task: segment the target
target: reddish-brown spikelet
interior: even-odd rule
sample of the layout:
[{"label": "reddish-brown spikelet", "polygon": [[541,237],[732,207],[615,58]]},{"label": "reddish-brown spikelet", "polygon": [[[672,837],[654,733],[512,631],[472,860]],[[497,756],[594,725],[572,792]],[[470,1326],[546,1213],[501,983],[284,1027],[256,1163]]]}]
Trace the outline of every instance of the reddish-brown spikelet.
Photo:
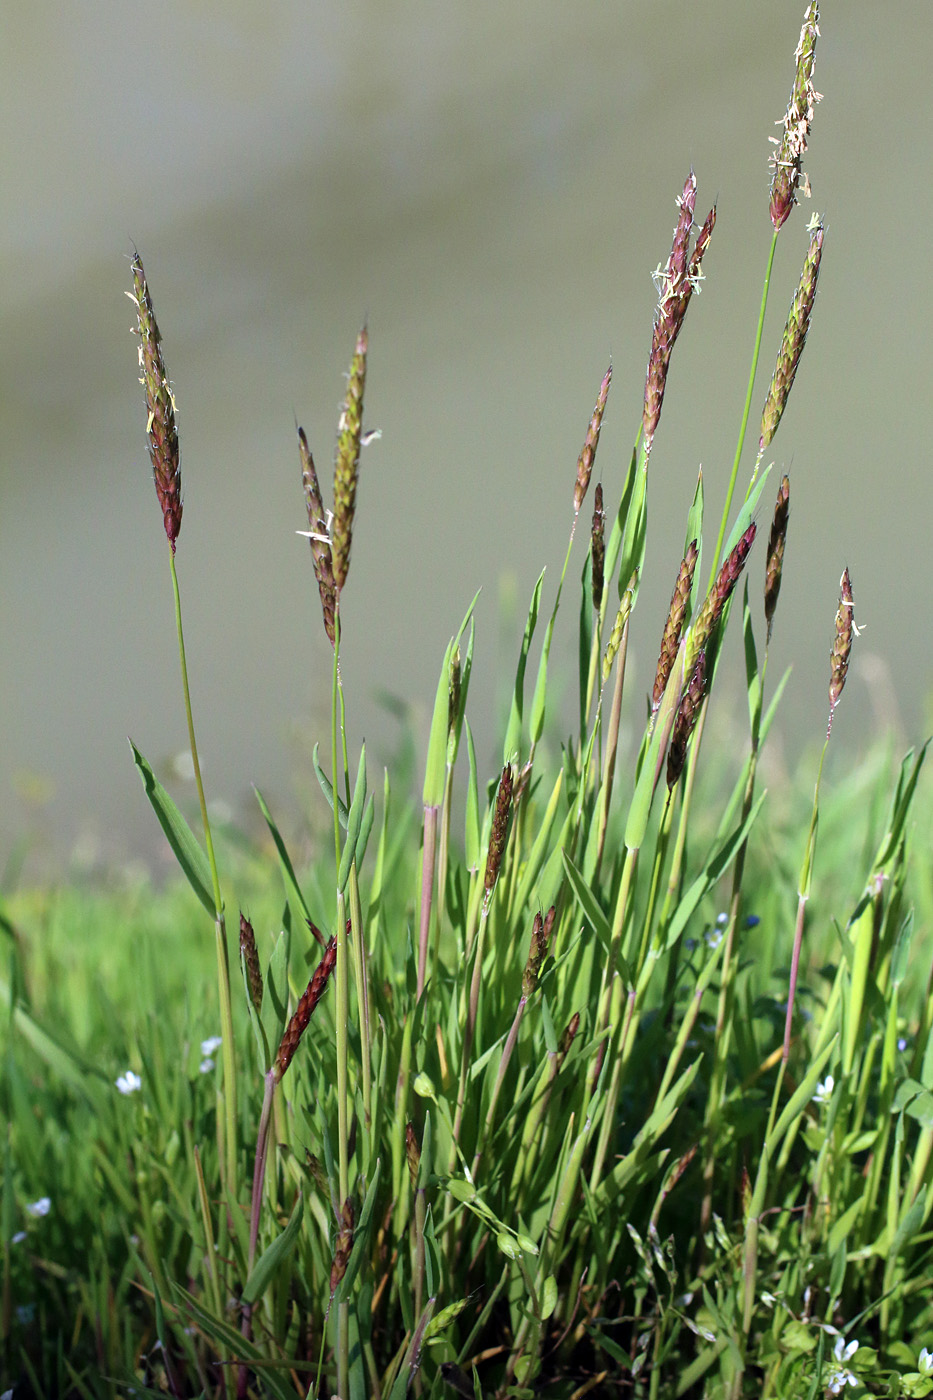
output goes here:
[{"label": "reddish-brown spikelet", "polygon": [[799,283],[787,319],[769,391],[762,414],[759,447],[759,455],[763,454],[775,435],[792,387],[807,336],[817,288],[824,233],[823,224],[818,222],[811,230],[811,240]]},{"label": "reddish-brown spikelet", "polygon": [[340,1227],[338,1231],[330,1277],[330,1290],[332,1297],[346,1273],[352,1248],[355,1219],[354,1206],[348,1197],[342,1205]]},{"label": "reddish-brown spikelet", "polygon": [[680,567],[672,596],[668,615],[663,632],[655,680],[652,693],[652,712],[656,711],[661,701],[676,657],[692,587],[698,554],[697,540],[690,543]]},{"label": "reddish-brown spikelet", "polygon": [[246,974],[246,978],[251,1003],[258,1014],[261,1010],[263,995],[263,982],[254,932],[250,922],[241,912],[240,917],[240,952]]},{"label": "reddish-brown spikelet", "polygon": [[827,740],[830,734],[835,710],[844,688],[853,638],[855,631],[853,614],[854,610],[854,600],[848,568],[846,568],[840,581],[840,599],[835,621],[835,639],[831,654],[831,677],[829,691],[830,709],[827,733]]},{"label": "reddish-brown spikelet", "polygon": [[687,745],[696,723],[706,684],[706,652],[702,649],[696,659],[695,665],[675,718],[667,759],[667,786],[670,791],[679,780],[685,764]]},{"label": "reddish-brown spikelet", "polygon": [[[796,203],[796,195],[816,104],[821,100],[812,83],[816,42],[819,35],[819,6],[816,0],[811,0],[806,9],[804,21],[795,55],[797,66],[795,80],[783,121],[781,138],[771,138],[777,149],[770,158],[774,170],[770,196],[770,217],[775,230],[780,229]],[[809,195],[809,186],[804,175],[804,190]]]},{"label": "reddish-brown spikelet", "polygon": [[569,1051],[572,1045],[578,1031],[580,1022],[580,1013],[576,1011],[565,1029],[560,1041],[559,1050],[560,1059],[563,1059]]},{"label": "reddish-brown spikelet", "polygon": [[325,630],[332,647],[335,643],[335,610],[336,596],[329,531],[318,479],[312,455],[303,429],[298,427],[299,450],[309,525],[308,534],[315,576],[318,584]]},{"label": "reddish-brown spikelet", "polygon": [[576,481],[574,491],[574,517],[578,514],[587,491],[597,450],[602,420],[612,376],[611,362],[602,381],[595,406],[578,461]]},{"label": "reddish-brown spikelet", "polygon": [[149,451],[157,495],[163,514],[165,532],[174,554],[181,524],[183,507],[181,491],[180,452],[175,420],[175,401],[166,373],[161,345],[161,337],[155,317],[151,298],[140,257],[136,252],[131,265],[135,291],[127,294],[136,306],[138,323],[140,380],[145,389],[148,412],[147,429]]},{"label": "reddish-brown spikelet", "polygon": [[273,1068],[276,1082],[280,1082],[288,1068],[312,1015],[326,988],[327,982],[336,962],[336,939],[332,938],[327,945],[323,956],[296,1008],[286,1028],[277,1052]]},{"label": "reddish-brown spikelet", "polygon": [[504,853],[507,834],[513,784],[513,777],[511,765],[507,763],[503,768],[498,788],[484,878],[484,887],[487,901],[496,882]]},{"label": "reddish-brown spikelet", "polygon": [[785,474],[782,478],[778,493],[768,546],[764,595],[764,607],[767,626],[767,642],[770,643],[774,615],[781,586],[783,562],[789,514],[789,477]]},{"label": "reddish-brown spikelet", "polygon": [[709,639],[742,572],[757,531],[756,523],[752,521],[721,567],[715,583],[708,595],[696,619],[688,639],[686,669],[694,665],[700,651],[704,650]]},{"label": "reddish-brown spikelet", "polygon": [[359,461],[362,430],[362,417],[368,345],[368,333],[365,324],[359,333],[350,369],[346,396],[339,419],[334,478],[334,517],[332,531],[332,556],[334,581],[338,592],[344,587],[348,573],[359,468]]},{"label": "reddish-brown spikelet", "polygon": [[525,1000],[531,997],[536,988],[541,966],[545,957],[556,913],[556,906],[551,906],[545,919],[539,911],[535,916],[529,954],[522,978],[522,995]]},{"label": "reddish-brown spikelet", "polygon": [[603,506],[603,490],[601,482],[596,484],[594,495],[594,510],[591,529],[591,565],[593,605],[596,612],[600,611],[604,588],[605,544],[605,514]]},{"label": "reddish-brown spikelet", "polygon": [[421,1152],[412,1123],[409,1120],[406,1124],[405,1136],[406,1146],[406,1157],[412,1189],[416,1189]]},{"label": "reddish-brown spikelet", "polygon": [[716,218],[715,206],[710,210],[691,255],[689,251],[689,236],[692,228],[696,197],[696,179],[692,169],[678,200],[680,211],[670,255],[665,270],[654,275],[659,292],[659,302],[655,319],[652,346],[647,369],[643,419],[644,450],[649,451],[660,417],[671,353],[683,323],[691,295],[701,280],[701,262],[710,241]]}]

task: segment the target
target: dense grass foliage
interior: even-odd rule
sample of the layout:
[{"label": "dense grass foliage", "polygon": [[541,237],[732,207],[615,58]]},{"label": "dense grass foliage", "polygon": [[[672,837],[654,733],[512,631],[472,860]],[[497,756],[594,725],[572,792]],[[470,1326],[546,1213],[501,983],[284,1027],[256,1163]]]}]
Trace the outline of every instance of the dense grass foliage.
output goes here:
[{"label": "dense grass foliage", "polygon": [[[684,483],[685,534],[649,705],[624,687],[630,628],[648,543],[649,468],[672,354],[715,230],[715,207],[695,230],[696,178],[683,185],[670,257],[660,269],[642,416],[631,454],[602,446],[588,540],[576,535],[595,469],[612,374],[605,372],[574,475],[567,473],[569,540],[558,583],[533,583],[497,764],[483,772],[469,722],[475,598],[439,661],[433,716],[416,790],[403,766],[374,780],[341,683],[341,595],[348,582],[361,463],[368,332],[357,335],[337,434],[332,511],[325,507],[309,440],[298,432],[312,566],[333,673],[330,724],[313,756],[320,792],[308,829],[329,834],[303,859],[258,792],[267,838],[257,849],[212,828],[198,761],[176,560],[183,515],[175,405],[148,283],[138,254],[131,264],[150,455],[166,540],[197,801],[183,814],[135,745],[131,757],[184,878],[175,888],[6,890],[1,911],[5,953],[2,1367],[15,1396],[325,1397],[477,1397],[927,1395],[933,1388],[929,1213],[933,1202],[933,988],[930,976],[930,794],[921,782],[925,747],[898,758],[885,745],[853,764],[837,719],[858,628],[849,569],[825,607],[828,660],[826,740],[789,783],[764,792],[759,774],[784,680],[767,676],[790,520],[790,483],[764,462],[801,361],[823,254],[823,224],[814,217],[749,464],[744,453],[768,296],[763,297],[728,497],[709,525],[702,483]],[[774,160],[766,293],[777,239],[793,210],[813,111],[817,5],[808,5],[794,86]],[[744,656],[744,720],[727,743],[706,732],[723,656]],[[548,663],[558,624],[578,636],[576,725],[562,732]],[[747,464],[747,491],[733,512],[736,481]],[[568,607],[572,558],[580,589]],[[722,651],[728,626],[743,645]]]}]

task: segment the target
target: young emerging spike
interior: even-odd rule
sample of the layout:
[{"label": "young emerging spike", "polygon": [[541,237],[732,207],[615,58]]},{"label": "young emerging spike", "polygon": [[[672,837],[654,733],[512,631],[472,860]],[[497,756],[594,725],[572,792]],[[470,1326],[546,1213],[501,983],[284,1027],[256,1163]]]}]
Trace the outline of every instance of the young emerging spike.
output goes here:
[{"label": "young emerging spike", "polygon": [[147,429],[149,451],[157,495],[163,514],[165,532],[174,554],[181,524],[183,507],[181,491],[180,452],[175,420],[175,401],[166,373],[161,345],[161,337],[155,317],[151,298],[140,257],[136,252],[131,264],[135,291],[127,294],[136,306],[138,323],[140,380],[145,389],[148,412]]},{"label": "young emerging spike", "polygon": [[338,1231],[330,1276],[330,1291],[333,1296],[346,1273],[353,1244],[355,1217],[354,1208],[351,1200],[347,1198],[343,1203],[341,1211],[340,1227]]},{"label": "young emerging spike", "polygon": [[545,917],[539,912],[535,915],[528,959],[522,976],[522,994],[526,1001],[531,997],[536,989],[541,966],[545,957],[556,914],[556,906],[552,905]]},{"label": "young emerging spike", "polygon": [[753,520],[721,567],[715,583],[708,595],[695,621],[688,640],[686,669],[692,667],[700,651],[704,650],[711,635],[719,621],[726,604],[742,572],[757,531],[757,524]]},{"label": "young emerging spike", "polygon": [[660,703],[675,660],[683,628],[687,606],[691,593],[698,554],[697,540],[693,540],[689,546],[680,567],[672,596],[668,615],[663,632],[651,703],[652,712],[656,711]]},{"label": "young emerging spike", "polygon": [[591,563],[593,607],[596,612],[600,611],[604,589],[605,543],[605,513],[603,505],[603,489],[601,483],[597,483],[594,494],[594,510],[591,528]]},{"label": "young emerging spike", "polygon": [[365,324],[358,336],[349,374],[347,392],[339,420],[334,479],[334,517],[332,531],[332,557],[334,582],[338,592],[344,587],[348,573],[359,468],[359,460],[362,430],[362,415],[368,345],[368,333]]},{"label": "young emerging spike", "polygon": [[484,879],[485,898],[484,902],[487,906],[496,882],[504,853],[512,795],[513,777],[511,765],[507,763],[503,768],[499,784],[493,818]]},{"label": "young emerging spike", "polygon": [[328,979],[336,963],[336,938],[331,938],[322,958],[285,1029],[275,1059],[273,1071],[276,1082],[280,1082],[288,1068],[315,1009],[326,989]]},{"label": "young emerging spike", "polygon": [[759,457],[764,453],[777,431],[797,370],[806,339],[815,300],[823,245],[824,227],[818,220],[811,229],[811,240],[799,283],[788,316],[769,391],[762,414],[759,447]]},{"label": "young emerging spike", "polygon": [[406,1157],[412,1189],[416,1189],[421,1154],[421,1150],[412,1124],[409,1120],[406,1124],[405,1136],[406,1148]]},{"label": "young emerging spike", "polygon": [[587,490],[597,450],[602,420],[612,376],[611,362],[602,381],[595,406],[578,461],[576,481],[574,491],[574,518],[578,514]]},{"label": "young emerging spike", "polygon": [[764,607],[767,626],[767,642],[770,643],[774,615],[781,585],[783,562],[789,514],[789,477],[785,474],[782,478],[778,493],[768,546],[764,595]]},{"label": "young emerging spike", "polygon": [[854,600],[848,568],[845,568],[840,583],[840,600],[835,621],[835,639],[831,654],[831,675],[829,691],[830,709],[827,736],[828,740],[831,731],[834,712],[844,689],[855,628],[854,621]]},{"label": "young emerging spike", "polygon": [[690,297],[701,281],[701,262],[710,241],[716,218],[715,206],[710,210],[691,255],[689,251],[689,236],[692,228],[696,197],[696,177],[691,170],[678,201],[680,213],[667,266],[654,274],[659,293],[659,302],[655,319],[652,347],[647,368],[643,420],[644,450],[649,451],[660,417],[671,353],[683,323]]},{"label": "young emerging spike", "polygon": [[637,568],[633,573],[628,586],[622,595],[619,607],[604,654],[602,666],[602,685],[606,684],[621,643],[625,625],[631,612],[634,598],[634,593],[638,578]]},{"label": "young emerging spike", "polygon": [[315,575],[318,584],[325,630],[332,647],[335,643],[335,611],[336,597],[329,529],[314,462],[304,430],[299,426],[298,431],[299,450],[302,472],[302,479],[306,500],[309,528],[307,535],[310,544]]},{"label": "young emerging spike", "polygon": [[[780,229],[796,203],[796,195],[816,104],[821,100],[812,83],[816,42],[819,35],[819,5],[816,0],[811,0],[807,7],[795,56],[797,67],[795,80],[784,119],[781,138],[771,138],[777,149],[770,158],[774,170],[770,196],[770,217],[775,230]],[[804,175],[804,190],[809,196],[809,185]]]},{"label": "young emerging spike", "polygon": [[241,912],[240,919],[240,952],[245,971],[250,1000],[257,1014],[261,1011],[263,995],[263,982],[254,931],[249,920]]},{"label": "young emerging spike", "polygon": [[668,752],[667,769],[667,786],[670,791],[680,779],[685,763],[687,746],[697,720],[706,685],[706,652],[702,649],[696,659],[691,677],[685,690],[675,719]]}]

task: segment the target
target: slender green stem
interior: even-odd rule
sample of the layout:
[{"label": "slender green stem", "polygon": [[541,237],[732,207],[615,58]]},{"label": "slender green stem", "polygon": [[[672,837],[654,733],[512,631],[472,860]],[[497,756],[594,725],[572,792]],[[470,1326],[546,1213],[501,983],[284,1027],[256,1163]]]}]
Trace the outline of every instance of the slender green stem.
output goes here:
[{"label": "slender green stem", "polygon": [[231,1198],[235,1200],[237,1189],[237,1081],[228,951],[221,890],[201,773],[194,727],[187,668],[179,589],[174,552],[169,553],[184,702],[192,761],[201,814],[207,858],[211,875],[215,912],[215,937],[222,1044],[223,1084],[223,1111],[225,1130],[225,1186]]},{"label": "slender green stem", "polygon": [[[772,238],[766,269],[745,402],[731,474],[717,540],[707,591],[714,585],[722,559],[722,552],[739,466],[744,444],[758,364],[771,277],[778,236],[775,229]],[[754,474],[749,489],[754,482]]]}]

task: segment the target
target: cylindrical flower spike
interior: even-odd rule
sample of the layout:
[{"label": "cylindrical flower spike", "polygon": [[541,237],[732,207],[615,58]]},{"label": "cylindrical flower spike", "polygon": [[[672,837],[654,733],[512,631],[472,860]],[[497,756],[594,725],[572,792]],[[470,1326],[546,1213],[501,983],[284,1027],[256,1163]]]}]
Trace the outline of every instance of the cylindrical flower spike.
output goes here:
[{"label": "cylindrical flower spike", "polygon": [[789,477],[785,474],[782,478],[778,493],[768,546],[764,595],[764,607],[767,626],[767,642],[770,643],[774,615],[781,586],[783,562],[789,514]]},{"label": "cylindrical flower spike", "polygon": [[757,524],[753,520],[721,567],[716,582],[710,591],[695,621],[688,637],[686,665],[687,671],[693,666],[700,651],[705,649],[708,641],[742,572],[757,531]]},{"label": "cylindrical flower spike", "polygon": [[578,461],[576,481],[574,491],[574,518],[578,514],[587,490],[597,450],[602,420],[612,376],[611,362],[602,381],[595,406]]},{"label": "cylindrical flower spike", "polygon": [[663,632],[655,680],[652,693],[652,712],[656,711],[660,703],[675,660],[683,628],[687,606],[691,592],[698,554],[697,540],[690,543],[680,567],[672,596],[668,615]]},{"label": "cylindrical flower spike", "polygon": [[406,1124],[405,1136],[406,1146],[406,1157],[412,1189],[416,1189],[421,1154],[421,1150],[412,1124],[409,1120]]},{"label": "cylindrical flower spike", "polygon": [[522,978],[522,996],[527,1001],[533,994],[536,988],[541,967],[545,957],[556,914],[556,906],[552,905],[546,917],[539,912],[535,915],[529,954]]},{"label": "cylindrical flower spike", "polygon": [[633,603],[634,593],[638,578],[637,568],[631,578],[627,588],[622,595],[619,607],[604,654],[602,666],[602,682],[604,686],[607,682],[616,656],[620,647],[625,624],[630,614]]},{"label": "cylindrical flower spike", "polygon": [[325,630],[332,647],[335,643],[335,609],[336,597],[329,529],[313,458],[303,429],[299,427],[298,434],[302,479],[306,500],[309,528],[307,535],[310,544],[315,575],[318,584]]},{"label": "cylindrical flower spike", "polygon": [[296,1051],[312,1015],[326,988],[328,979],[336,963],[336,938],[331,938],[322,958],[298,1004],[283,1034],[275,1059],[273,1070],[276,1082],[281,1081]]},{"label": "cylindrical flower spike", "polygon": [[678,200],[680,211],[670,255],[665,269],[654,274],[660,297],[655,320],[652,347],[647,368],[643,420],[644,450],[649,451],[660,417],[671,353],[683,323],[690,297],[701,281],[700,264],[710,241],[716,218],[715,206],[710,210],[692,253],[689,253],[689,240],[696,200],[696,179],[692,169]]},{"label": "cylindrical flower spike", "polygon": [[805,343],[815,299],[823,244],[824,225],[817,221],[811,231],[811,240],[799,283],[788,316],[768,395],[762,414],[759,447],[759,457],[764,453],[775,435],[791,390]]},{"label": "cylindrical flower spike", "polygon": [[261,1010],[263,995],[263,982],[254,931],[249,920],[241,912],[240,919],[240,952],[246,974],[246,979],[251,1003],[258,1014]]},{"label": "cylindrical flower spike", "polygon": [[368,333],[365,324],[358,337],[350,369],[346,396],[339,419],[334,479],[334,516],[332,532],[332,555],[334,580],[338,592],[344,587],[348,573],[359,468],[359,460],[362,430],[362,417],[368,345]]},{"label": "cylindrical flower spike", "polygon": [[596,484],[594,495],[594,510],[591,528],[591,563],[593,607],[598,614],[601,607],[604,588],[605,544],[605,513],[603,505],[603,490],[601,482]]},{"label": "cylindrical flower spike", "polygon": [[[812,83],[816,42],[819,35],[819,5],[816,0],[811,0],[807,7],[795,56],[797,67],[795,80],[784,119],[781,138],[771,138],[777,149],[770,158],[774,169],[770,197],[770,216],[775,230],[780,229],[796,203],[796,195],[816,104],[821,100]],[[809,186],[804,175],[804,190],[809,195]]]},{"label": "cylindrical flower spike", "polygon": [[687,746],[697,720],[706,685],[706,652],[702,649],[696,659],[691,677],[685,690],[674,723],[667,759],[667,786],[670,791],[680,779],[685,763]]},{"label": "cylindrical flower spike", "polygon": [[181,491],[180,452],[175,420],[175,401],[166,373],[161,345],[161,337],[155,317],[151,298],[140,257],[136,252],[131,265],[135,291],[127,294],[136,306],[138,320],[140,380],[145,390],[148,410],[147,431],[149,451],[157,495],[163,514],[165,532],[174,554],[181,524],[183,507]]},{"label": "cylindrical flower spike", "polygon": [[559,1046],[559,1055],[562,1060],[567,1054],[572,1046],[580,1025],[580,1013],[575,1011],[563,1034]]},{"label": "cylindrical flower spike", "polygon": [[513,784],[513,777],[511,765],[506,763],[503,768],[499,784],[493,818],[484,879],[485,898],[484,902],[487,906],[497,879],[504,852],[507,835]]},{"label": "cylindrical flower spike", "polygon": [[333,1297],[346,1272],[353,1244],[355,1217],[354,1208],[351,1200],[347,1198],[343,1203],[340,1222],[330,1276],[330,1290]]},{"label": "cylindrical flower spike", "polygon": [[854,600],[848,568],[845,568],[840,583],[840,600],[835,621],[835,639],[831,654],[831,677],[829,691],[830,709],[827,733],[827,740],[830,734],[835,710],[843,691],[846,679],[853,637],[855,633],[854,616]]}]

